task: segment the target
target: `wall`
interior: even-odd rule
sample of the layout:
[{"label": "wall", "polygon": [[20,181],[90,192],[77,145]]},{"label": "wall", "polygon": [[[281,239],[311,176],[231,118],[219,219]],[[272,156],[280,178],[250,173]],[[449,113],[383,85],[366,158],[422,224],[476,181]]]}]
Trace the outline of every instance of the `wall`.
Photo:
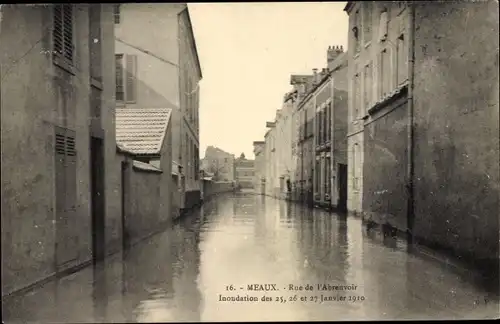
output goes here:
[{"label": "wall", "polygon": [[[363,213],[369,218],[379,223],[388,223],[403,231],[407,231],[407,214],[408,192],[406,188],[407,179],[407,135],[407,98],[404,96],[389,105],[394,110],[388,114],[380,113],[372,116],[372,120],[369,124],[365,124],[364,137],[364,157]],[[374,169],[377,172],[369,172]]]},{"label": "wall", "polygon": [[145,170],[134,166],[131,160],[126,174],[128,186],[124,187],[126,196],[124,201],[125,211],[125,226],[129,241],[134,243],[158,231],[171,222],[174,216],[178,213],[172,209],[174,204],[173,199],[174,192],[177,188],[172,181],[172,146],[171,123],[169,123],[162,149],[162,153],[160,161],[160,171]]},{"label": "wall", "polygon": [[212,198],[216,195],[221,193],[232,192],[233,192],[234,188],[234,184],[231,182],[216,182],[204,180],[203,185],[204,201],[207,201]]},{"label": "wall", "polygon": [[199,95],[200,94],[198,84],[201,79],[201,72],[198,67],[198,58],[196,52],[196,47],[190,24],[189,14],[187,10],[183,10],[179,15],[178,20],[178,51],[180,71],[179,76],[180,106],[181,110],[180,142],[181,148],[183,171],[186,177],[186,207],[189,208],[194,204],[199,203],[201,181],[199,178]]},{"label": "wall", "polygon": [[472,2],[456,2],[434,3],[430,5],[416,4],[415,23],[415,87],[414,94],[415,124],[415,235],[435,244],[451,249],[463,255],[474,254],[478,259],[498,258],[498,226],[500,182],[499,173],[499,135],[498,22],[498,1]]},{"label": "wall", "polygon": [[[70,219],[68,234],[74,247],[72,251],[75,258],[67,267],[72,267],[90,260],[92,255],[91,244],[89,139],[90,106],[89,101],[88,15],[86,6],[75,6],[74,45],[75,65],[74,76],[53,63],[51,52],[52,11],[50,6],[3,5],[3,16],[0,43],[8,45],[0,49],[1,79],[1,169],[3,185],[2,204],[2,296],[48,277],[55,272],[56,219],[54,137],[55,125],[75,130],[76,166],[76,204],[74,217]],[[102,94],[102,126],[105,130],[105,148],[108,152],[111,147],[115,147],[112,92],[106,89],[114,89],[114,73],[113,43],[109,41],[113,35],[112,25],[102,23],[103,61],[103,82],[106,86]],[[106,214],[107,233],[111,241],[120,217],[120,205],[114,201],[113,190],[118,186],[116,173],[111,169],[115,160],[107,153],[105,157],[106,189]],[[102,21],[111,20],[111,8],[103,4]],[[20,53],[26,53],[21,59]]]}]

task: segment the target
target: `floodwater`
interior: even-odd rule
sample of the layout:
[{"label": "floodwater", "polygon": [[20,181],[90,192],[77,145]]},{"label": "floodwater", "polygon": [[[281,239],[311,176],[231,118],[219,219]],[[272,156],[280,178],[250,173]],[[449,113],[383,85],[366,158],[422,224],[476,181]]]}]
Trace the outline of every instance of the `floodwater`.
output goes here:
[{"label": "floodwater", "polygon": [[125,253],[112,256],[99,266],[86,268],[76,273],[45,285],[23,296],[8,301],[3,307],[3,319],[5,323],[106,322],[231,321],[276,321],[422,319],[452,319],[497,318],[499,313],[498,297],[482,289],[450,267],[429,259],[407,253],[403,242],[383,240],[378,233],[367,234],[359,218],[310,209],[291,203],[251,194],[221,195],[206,203],[202,208],[185,217],[170,229],[138,244]]}]

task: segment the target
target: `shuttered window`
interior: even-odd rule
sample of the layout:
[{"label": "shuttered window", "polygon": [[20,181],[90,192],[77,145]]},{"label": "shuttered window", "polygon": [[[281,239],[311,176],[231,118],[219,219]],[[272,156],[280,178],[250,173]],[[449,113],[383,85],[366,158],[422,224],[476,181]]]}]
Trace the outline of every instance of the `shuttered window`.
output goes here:
[{"label": "shuttered window", "polygon": [[119,24],[121,19],[120,10],[120,4],[115,4],[113,8],[114,19],[114,23],[117,24]]},{"label": "shuttered window", "polygon": [[123,54],[116,54],[115,57],[116,82],[116,101],[124,101],[125,97],[125,95],[123,83],[124,83],[123,76]]},{"label": "shuttered window", "polygon": [[73,8],[71,4],[65,4],[61,5],[54,5],[53,10],[53,17],[54,21],[53,28],[53,51],[64,58],[66,60],[71,63],[73,62],[73,54],[74,50],[73,39]]},{"label": "shuttered window", "polygon": [[76,166],[77,156],[75,144],[75,132],[64,128],[56,127],[55,132],[55,158],[56,166],[55,170],[56,186],[56,206],[59,211],[67,211],[74,210],[76,206],[77,174],[77,170]]}]

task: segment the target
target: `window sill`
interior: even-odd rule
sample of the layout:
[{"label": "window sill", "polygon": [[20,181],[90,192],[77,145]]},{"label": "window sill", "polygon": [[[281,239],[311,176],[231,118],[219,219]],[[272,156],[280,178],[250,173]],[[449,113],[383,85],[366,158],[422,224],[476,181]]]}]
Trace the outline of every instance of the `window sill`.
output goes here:
[{"label": "window sill", "polygon": [[103,90],[103,86],[102,82],[92,77],[90,77],[90,85],[102,91]]},{"label": "window sill", "polygon": [[57,66],[67,72],[74,76],[76,75],[76,69],[68,60],[63,58],[58,54],[53,54],[53,64]]},{"label": "window sill", "polygon": [[371,45],[371,40],[369,41],[364,44],[364,48],[366,49],[367,48]]},{"label": "window sill", "polygon": [[359,51],[355,53],[353,57],[354,59],[358,59],[360,55],[360,52]]}]

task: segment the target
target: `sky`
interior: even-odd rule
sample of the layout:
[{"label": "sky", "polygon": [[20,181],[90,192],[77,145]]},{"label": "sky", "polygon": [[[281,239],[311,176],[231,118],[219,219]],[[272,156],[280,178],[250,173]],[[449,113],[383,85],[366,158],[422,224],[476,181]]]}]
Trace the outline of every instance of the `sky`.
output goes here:
[{"label": "sky", "polygon": [[341,45],[347,48],[348,15],[342,10],[347,2],[285,3],[271,2],[273,3],[188,3],[203,76],[200,86],[200,157],[204,157],[206,146],[213,145],[238,156],[243,152],[247,158],[254,158],[252,141],[263,141],[266,130],[266,121],[273,121],[277,109],[281,108],[284,94],[293,88],[289,83],[291,74],[312,74],[312,68],[326,68],[326,54],[328,46]]}]

